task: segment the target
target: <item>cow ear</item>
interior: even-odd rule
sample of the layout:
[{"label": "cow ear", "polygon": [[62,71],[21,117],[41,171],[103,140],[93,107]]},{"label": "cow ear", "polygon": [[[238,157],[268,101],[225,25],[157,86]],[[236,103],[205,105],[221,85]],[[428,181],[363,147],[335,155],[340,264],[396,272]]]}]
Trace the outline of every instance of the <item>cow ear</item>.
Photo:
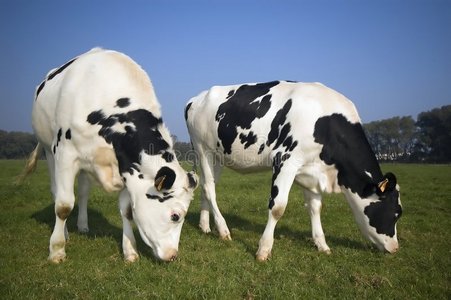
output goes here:
[{"label": "cow ear", "polygon": [[395,175],[392,173],[388,173],[383,177],[382,181],[379,182],[377,186],[380,193],[383,193],[391,191],[395,189],[396,187],[397,181]]},{"label": "cow ear", "polygon": [[167,167],[162,167],[157,173],[156,178],[155,176],[155,181],[154,185],[158,192],[164,189],[170,189],[175,181],[176,175],[174,171],[171,168]]}]

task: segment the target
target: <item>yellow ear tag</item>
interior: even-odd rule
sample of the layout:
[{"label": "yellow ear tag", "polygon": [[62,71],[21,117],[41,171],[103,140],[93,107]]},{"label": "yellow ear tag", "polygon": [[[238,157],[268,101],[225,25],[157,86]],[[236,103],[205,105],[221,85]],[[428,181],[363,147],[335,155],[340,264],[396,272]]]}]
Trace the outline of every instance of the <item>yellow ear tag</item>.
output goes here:
[{"label": "yellow ear tag", "polygon": [[382,181],[378,184],[378,188],[381,190],[382,194],[385,190],[386,188],[386,186],[389,180],[387,179],[386,179]]},{"label": "yellow ear tag", "polygon": [[161,177],[160,177],[155,180],[155,186],[157,190],[157,191],[161,191],[162,190],[164,181],[166,177],[166,175],[165,175]]}]

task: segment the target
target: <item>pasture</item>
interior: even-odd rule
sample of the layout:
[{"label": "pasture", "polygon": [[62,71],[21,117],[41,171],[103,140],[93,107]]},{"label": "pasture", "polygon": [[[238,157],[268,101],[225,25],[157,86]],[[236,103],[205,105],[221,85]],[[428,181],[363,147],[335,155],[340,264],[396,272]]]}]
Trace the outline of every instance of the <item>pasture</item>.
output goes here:
[{"label": "pasture", "polygon": [[122,227],[116,195],[103,193],[98,187],[92,191],[88,210],[90,233],[80,235],[76,229],[76,207],[68,220],[70,239],[66,247],[68,259],[63,264],[55,265],[47,261],[49,239],[54,223],[53,206],[50,195],[46,163],[40,160],[36,172],[21,186],[13,185],[13,177],[20,173],[24,161],[0,161],[0,298],[5,299],[104,299],[108,298],[121,299],[316,299],[328,298],[349,299],[357,298],[382,299],[451,299],[451,293],[451,165],[383,165],[384,171],[392,171],[397,175],[401,190],[403,215],[398,224],[399,252],[393,255],[385,254],[374,249],[361,236],[350,210],[342,195],[325,195],[322,213],[322,222],[328,244],[332,251],[331,255],[319,253],[314,246],[311,237],[310,220],[304,207],[301,192],[297,186],[293,186],[286,212],[276,228],[272,257],[268,262],[260,263],[255,260],[255,253],[267,219],[267,206],[271,177],[268,172],[248,175],[241,175],[225,169],[218,188],[218,203],[231,230],[233,241],[219,241],[216,231],[206,236],[198,228],[200,200],[198,188],[183,228],[177,261],[170,263],[162,263],[155,260],[136,232],[141,260],[131,265],[123,261],[121,242]]}]

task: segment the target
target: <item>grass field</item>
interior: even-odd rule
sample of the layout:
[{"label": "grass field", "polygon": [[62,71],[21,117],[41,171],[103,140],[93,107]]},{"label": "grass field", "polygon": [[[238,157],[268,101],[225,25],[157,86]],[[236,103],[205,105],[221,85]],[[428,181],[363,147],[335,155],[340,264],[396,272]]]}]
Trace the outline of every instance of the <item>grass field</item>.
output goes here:
[{"label": "grass field", "polygon": [[162,263],[155,260],[136,232],[141,259],[135,264],[124,264],[121,246],[121,221],[117,206],[116,195],[109,195],[96,188],[91,195],[89,213],[90,233],[83,235],[76,231],[76,207],[68,220],[70,240],[66,248],[68,258],[63,264],[55,265],[47,261],[49,239],[54,223],[53,206],[51,202],[46,165],[44,161],[39,162],[38,170],[20,188],[12,184],[13,178],[22,169],[23,161],[0,161],[0,299],[122,299],[321,299],[326,298],[349,299],[451,299],[451,263],[451,166],[413,165],[383,165],[383,169],[394,171],[401,186],[401,196],[404,212],[398,224],[399,252],[393,255],[385,254],[373,249],[360,234],[342,194],[325,196],[322,217],[323,226],[332,254],[327,255],[317,252],[311,239],[309,219],[298,186],[292,188],[286,213],[277,226],[272,258],[266,263],[257,263],[254,255],[267,218],[267,202],[270,185],[270,173],[262,173],[243,176],[226,169],[218,187],[218,202],[232,232],[232,241],[219,240],[216,231],[206,236],[197,227],[199,216],[199,189],[192,204],[182,231],[178,259],[172,263]]}]

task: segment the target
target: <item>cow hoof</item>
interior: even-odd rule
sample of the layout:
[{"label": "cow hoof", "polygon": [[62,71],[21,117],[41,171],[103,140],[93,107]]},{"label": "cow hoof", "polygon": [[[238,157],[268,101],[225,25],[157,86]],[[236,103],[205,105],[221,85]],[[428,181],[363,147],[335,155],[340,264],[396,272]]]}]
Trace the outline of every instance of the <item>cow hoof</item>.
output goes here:
[{"label": "cow hoof", "polygon": [[199,227],[202,231],[203,233],[207,234],[211,232],[211,231],[210,227],[206,227],[201,225],[199,225]]},{"label": "cow hoof", "polygon": [[265,253],[257,253],[256,258],[257,261],[260,262],[264,262],[270,259],[271,255],[271,252],[267,252]]},{"label": "cow hoof", "polygon": [[125,262],[128,263],[133,263],[137,261],[139,259],[139,255],[135,253],[136,254],[132,254],[125,257]]},{"label": "cow hoof", "polygon": [[78,232],[82,234],[86,234],[89,233],[89,228],[85,227],[87,228],[78,228]]},{"label": "cow hoof", "polygon": [[61,262],[65,261],[66,257],[66,255],[64,254],[60,254],[53,256],[49,256],[48,260],[52,263],[57,264],[61,263]]},{"label": "cow hoof", "polygon": [[227,241],[231,241],[232,239],[230,234],[225,234],[227,235],[222,235],[220,236],[221,240]]},{"label": "cow hoof", "polygon": [[318,247],[318,251],[322,253],[324,253],[328,255],[332,254],[331,253],[331,252],[330,248],[326,247],[328,248],[324,247]]},{"label": "cow hoof", "polygon": [[265,255],[257,255],[256,258],[257,261],[260,262],[267,262],[265,261],[269,260],[270,257]]}]

